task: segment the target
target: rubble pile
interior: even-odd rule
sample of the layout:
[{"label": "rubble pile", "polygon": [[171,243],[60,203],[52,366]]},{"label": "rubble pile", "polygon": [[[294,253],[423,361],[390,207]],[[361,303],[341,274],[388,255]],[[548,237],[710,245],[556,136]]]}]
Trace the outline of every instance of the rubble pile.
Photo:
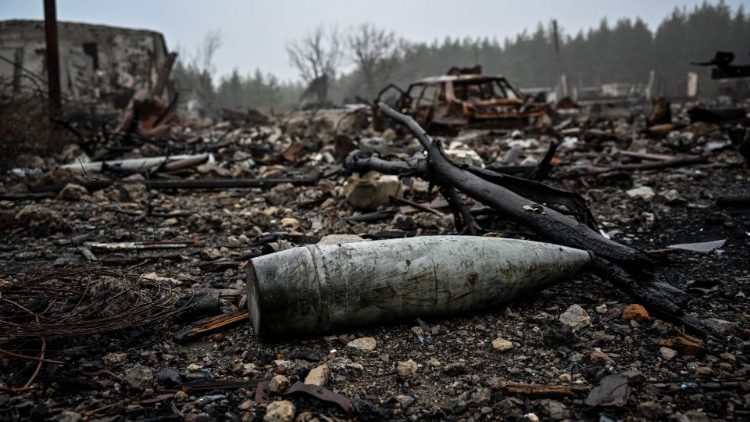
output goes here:
[{"label": "rubble pile", "polygon": [[[509,129],[468,129],[432,137],[455,167],[543,182],[567,204],[553,207],[544,200],[518,211],[533,216],[554,211],[610,241],[647,255],[659,280],[685,292],[673,294],[675,303],[705,324],[705,332],[693,332],[678,322],[588,272],[510,302],[479,311],[467,307],[456,317],[425,315],[412,319],[267,340],[254,335],[248,285],[254,258],[307,245],[327,245],[463,233],[488,237],[548,241],[550,236],[460,192],[446,192],[439,176],[424,170],[428,155],[412,132],[396,127],[374,131],[371,107],[299,111],[276,117],[226,113],[223,119],[173,117],[158,123],[159,137],[147,136],[140,130],[90,124],[84,115],[65,122],[81,139],[50,156],[21,156],[0,181],[0,327],[16,327],[0,332],[0,419],[73,420],[373,420],[618,419],[677,420],[744,419],[750,411],[750,318],[746,301],[750,290],[750,214],[747,209],[750,174],[743,148],[750,143],[749,104],[741,104],[744,115],[717,115],[701,104],[673,104],[668,118],[656,116],[649,105],[637,106],[577,106],[549,116],[545,124]],[[358,172],[350,164],[363,157],[387,171]],[[437,282],[442,274],[415,274],[409,283]]]}]

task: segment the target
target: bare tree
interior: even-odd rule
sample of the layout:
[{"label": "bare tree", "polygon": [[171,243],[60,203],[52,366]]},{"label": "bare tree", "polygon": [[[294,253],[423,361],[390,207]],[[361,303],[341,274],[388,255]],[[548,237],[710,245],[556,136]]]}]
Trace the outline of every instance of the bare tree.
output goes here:
[{"label": "bare tree", "polygon": [[216,71],[216,69],[213,61],[215,54],[221,46],[222,40],[222,36],[219,30],[208,32],[204,37],[201,44],[197,46],[193,54],[185,54],[181,51],[178,57],[185,58],[184,60],[179,60],[173,74],[176,82],[182,91],[188,91],[197,97],[209,111],[213,107],[215,100],[215,95],[213,81]]},{"label": "bare tree", "polygon": [[395,67],[399,50],[399,44],[394,33],[376,27],[372,24],[367,23],[357,26],[348,37],[348,43],[353,59],[364,79],[368,97],[374,97],[379,86],[388,81]]},{"label": "bare tree", "polygon": [[206,104],[209,109],[213,107],[215,98],[213,84],[213,80],[216,70],[213,60],[216,52],[220,47],[222,42],[222,36],[219,30],[210,31],[205,35],[201,46],[198,47],[195,54],[192,59],[191,67],[196,71],[198,78],[198,92]]},{"label": "bare tree", "polygon": [[330,79],[335,78],[336,74],[344,59],[341,38],[336,27],[332,27],[327,30],[321,24],[302,39],[289,42],[286,48],[289,56],[290,64],[296,68],[304,80],[309,83],[325,75]]},{"label": "bare tree", "polygon": [[193,58],[193,64],[203,72],[212,76],[215,72],[215,67],[213,63],[213,59],[216,52],[221,47],[222,41],[222,36],[221,31],[217,30],[207,32],[203,40],[202,45],[197,48],[195,56]]}]

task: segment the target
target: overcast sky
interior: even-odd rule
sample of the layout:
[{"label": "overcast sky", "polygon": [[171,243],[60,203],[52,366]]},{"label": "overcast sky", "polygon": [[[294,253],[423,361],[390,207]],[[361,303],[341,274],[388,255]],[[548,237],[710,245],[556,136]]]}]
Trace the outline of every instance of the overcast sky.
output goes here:
[{"label": "overcast sky", "polygon": [[[285,42],[302,37],[318,24],[336,25],[344,30],[360,23],[369,22],[390,30],[411,41],[430,41],[450,37],[495,37],[500,40],[514,36],[525,29],[534,30],[538,22],[548,22],[554,17],[568,34],[595,26],[605,17],[612,22],[624,17],[634,18],[640,16],[652,29],[676,7],[692,9],[704,0],[421,0],[268,0],[264,1],[248,0],[57,0],[58,19],[158,30],[164,34],[170,49],[179,48],[192,52],[208,31],[221,30],[223,43],[214,60],[220,74],[228,73],[235,67],[245,74],[258,68],[275,74],[285,80],[298,79],[289,64],[285,50]],[[0,19],[41,19],[43,15],[43,0],[0,0]],[[750,9],[750,0],[725,0],[734,11],[741,4]]]}]

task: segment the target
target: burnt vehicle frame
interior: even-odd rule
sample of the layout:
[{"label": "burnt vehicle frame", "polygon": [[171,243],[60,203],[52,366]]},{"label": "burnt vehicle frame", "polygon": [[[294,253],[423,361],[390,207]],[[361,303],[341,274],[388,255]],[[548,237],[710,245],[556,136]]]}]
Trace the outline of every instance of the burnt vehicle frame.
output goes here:
[{"label": "burnt vehicle frame", "polygon": [[375,99],[373,111],[375,130],[382,130],[386,128],[386,121],[376,104],[383,101],[403,113],[411,116],[430,133],[455,132],[469,128],[492,129],[511,129],[525,127],[547,113],[545,105],[534,101],[529,97],[524,95],[501,75],[484,75],[473,69],[468,73],[451,69],[448,74],[424,78],[410,84],[405,90],[394,84],[389,84],[380,91]]}]

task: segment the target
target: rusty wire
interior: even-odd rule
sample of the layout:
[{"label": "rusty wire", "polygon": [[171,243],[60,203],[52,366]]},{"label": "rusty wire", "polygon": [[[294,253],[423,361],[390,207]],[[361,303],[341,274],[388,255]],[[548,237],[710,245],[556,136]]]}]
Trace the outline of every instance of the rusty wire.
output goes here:
[{"label": "rusty wire", "polygon": [[[13,274],[0,281],[0,355],[10,358],[29,361],[35,365],[33,372],[21,387],[13,388],[0,385],[0,392],[23,393],[32,390],[44,363],[60,365],[64,362],[47,358],[47,339],[74,338],[99,334],[158,323],[190,307],[190,299],[179,305],[180,295],[173,291],[168,283],[143,278],[132,273],[102,268],[82,268],[33,271]],[[12,350],[14,345],[25,344],[34,339],[39,341],[39,356],[32,356]]]},{"label": "rusty wire", "polygon": [[36,271],[14,274],[0,282],[0,343],[41,338],[52,339],[94,335],[158,323],[187,308],[189,301],[181,306],[177,306],[180,297],[168,283],[143,278],[138,275],[122,271],[102,268],[84,268],[80,269],[59,269]]}]

